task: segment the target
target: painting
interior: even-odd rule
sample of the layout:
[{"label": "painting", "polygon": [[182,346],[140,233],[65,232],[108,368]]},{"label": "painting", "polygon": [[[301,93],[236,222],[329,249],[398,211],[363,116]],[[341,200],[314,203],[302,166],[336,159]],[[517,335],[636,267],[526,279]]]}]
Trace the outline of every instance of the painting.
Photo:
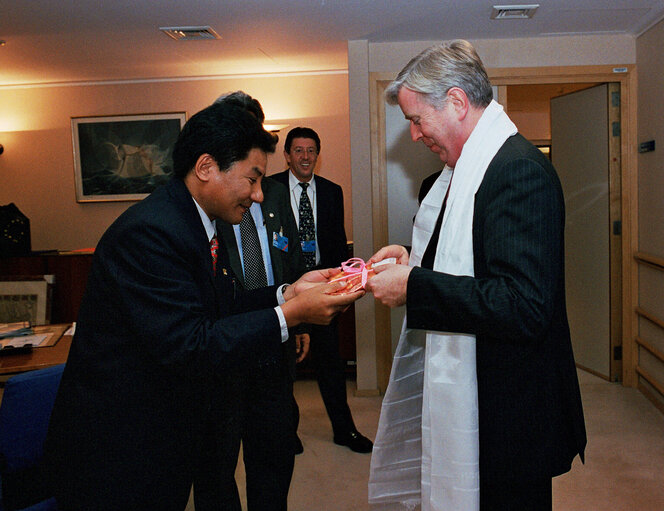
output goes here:
[{"label": "painting", "polygon": [[50,323],[50,316],[52,297],[52,292],[55,280],[54,275],[43,275],[39,276],[0,276],[0,323],[26,322],[32,325],[43,325]]},{"label": "painting", "polygon": [[86,202],[140,200],[171,178],[173,172],[172,151],[180,131],[185,122],[186,115],[183,111],[179,113],[168,113],[95,117],[77,117],[71,119],[73,141],[76,196],[77,202]]}]

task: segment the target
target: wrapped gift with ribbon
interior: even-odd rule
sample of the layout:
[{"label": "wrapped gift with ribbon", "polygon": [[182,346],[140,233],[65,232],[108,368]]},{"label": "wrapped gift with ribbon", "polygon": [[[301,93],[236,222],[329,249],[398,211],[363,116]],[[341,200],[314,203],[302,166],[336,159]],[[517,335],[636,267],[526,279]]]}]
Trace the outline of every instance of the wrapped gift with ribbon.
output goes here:
[{"label": "wrapped gift with ribbon", "polygon": [[359,258],[351,258],[341,264],[342,271],[330,279],[329,282],[346,281],[346,286],[333,294],[345,294],[365,289],[366,282],[375,274],[374,267],[384,264],[393,263],[397,262],[395,258],[390,258],[374,263],[365,263],[363,259]]}]

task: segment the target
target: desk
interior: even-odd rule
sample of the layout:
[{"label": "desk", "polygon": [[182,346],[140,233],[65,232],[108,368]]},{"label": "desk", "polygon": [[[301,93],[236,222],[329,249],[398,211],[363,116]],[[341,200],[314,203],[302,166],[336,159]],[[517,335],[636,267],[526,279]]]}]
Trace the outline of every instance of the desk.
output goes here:
[{"label": "desk", "polygon": [[[15,354],[6,354],[0,355],[0,375],[10,375],[27,371],[44,368],[66,362],[71,344],[72,336],[68,335],[62,335],[54,344],[42,347],[34,347],[31,351]],[[63,327],[67,330],[70,325],[51,325],[56,328]]]}]

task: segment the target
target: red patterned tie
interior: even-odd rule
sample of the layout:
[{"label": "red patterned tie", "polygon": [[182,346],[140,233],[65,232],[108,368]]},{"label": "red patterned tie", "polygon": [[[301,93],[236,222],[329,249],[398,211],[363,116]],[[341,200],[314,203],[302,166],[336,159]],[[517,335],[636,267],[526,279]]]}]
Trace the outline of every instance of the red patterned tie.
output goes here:
[{"label": "red patterned tie", "polygon": [[216,276],[217,251],[219,246],[218,240],[216,235],[215,235],[211,238],[210,243],[210,247],[212,259],[213,272]]}]

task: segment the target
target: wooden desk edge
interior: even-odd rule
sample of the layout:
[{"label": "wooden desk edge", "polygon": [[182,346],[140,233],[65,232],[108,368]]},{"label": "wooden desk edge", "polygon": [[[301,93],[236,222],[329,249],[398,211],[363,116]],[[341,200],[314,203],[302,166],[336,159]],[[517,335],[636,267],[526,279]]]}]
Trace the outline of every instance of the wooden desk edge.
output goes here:
[{"label": "wooden desk edge", "polygon": [[[5,376],[10,376],[24,372],[48,367],[60,364],[66,362],[71,344],[72,336],[68,335],[62,335],[54,345],[42,347],[35,347],[29,353],[11,354],[0,355],[0,375]],[[46,325],[59,328],[64,325]],[[65,330],[69,329],[69,324]]]}]

